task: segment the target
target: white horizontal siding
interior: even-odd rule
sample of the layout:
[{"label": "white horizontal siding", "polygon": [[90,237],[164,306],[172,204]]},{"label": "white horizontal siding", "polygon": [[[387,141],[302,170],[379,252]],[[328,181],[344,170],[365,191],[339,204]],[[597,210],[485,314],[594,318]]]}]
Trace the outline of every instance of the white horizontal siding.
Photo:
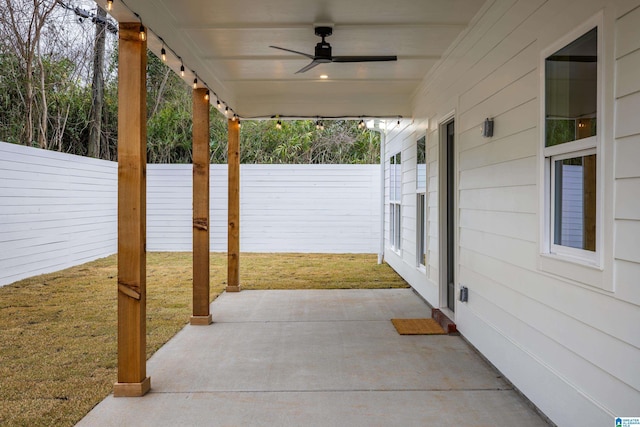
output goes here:
[{"label": "white horizontal siding", "polygon": [[[241,252],[314,252],[337,253],[376,253],[379,245],[380,194],[379,165],[241,165],[240,213],[240,238]],[[149,251],[190,251],[192,247],[191,207],[192,203],[192,165],[148,165],[148,207],[147,246]],[[212,165],[210,179],[211,251],[227,251],[227,165]]]},{"label": "white horizontal siding", "polygon": [[[636,330],[640,317],[640,197],[640,79],[640,0],[593,0],[570,2],[499,0],[492,2],[474,24],[426,78],[414,98],[414,123],[430,123],[427,134],[428,192],[427,202],[428,260],[427,277],[417,275],[410,260],[387,251],[387,261],[431,303],[439,307],[443,300],[438,282],[439,208],[438,126],[455,109],[456,143],[456,286],[466,285],[470,292],[468,304],[456,303],[455,320],[460,331],[558,425],[606,425],[616,415],[635,412],[640,406],[640,336]],[[540,128],[540,65],[543,49],[599,12],[603,10],[606,68],[604,127],[598,130],[604,144],[601,156],[605,170],[600,169],[606,202],[602,221],[605,236],[603,269],[582,269],[573,276],[557,276],[541,269],[542,262],[556,262],[540,257],[540,223],[544,211],[540,203],[540,144],[544,130]],[[422,130],[410,126],[388,135],[389,149],[411,153]],[[479,127],[487,116],[495,119],[494,137],[482,138]],[[406,235],[405,247],[415,247],[415,235]],[[403,185],[410,189],[414,184],[408,175]],[[402,220],[412,221],[408,211]],[[589,284],[603,282],[600,287]]]},{"label": "white horizontal siding", "polygon": [[[174,165],[148,164],[147,169],[147,251],[192,251],[192,165]],[[210,206],[214,205],[213,199]]]},{"label": "white horizontal siding", "polygon": [[4,143],[0,144],[0,286],[33,275],[55,271],[112,254],[116,251],[117,179],[117,164],[110,162]]},{"label": "white horizontal siding", "polygon": [[[117,163],[47,151],[0,142],[0,286],[34,275],[58,270],[112,254],[117,251]],[[376,253],[379,246],[380,194],[379,165],[241,165],[241,251],[261,252]],[[192,165],[147,165],[147,251],[192,251]],[[224,252],[227,248],[227,165],[212,165],[210,192],[211,222],[211,251]]]},{"label": "white horizontal siding", "polygon": [[640,289],[638,285],[640,276],[640,122],[638,118],[640,114],[640,80],[638,76],[640,72],[640,5],[634,9],[620,17],[617,23],[616,40],[616,103],[615,134],[617,138],[615,142],[616,155],[614,216],[615,220],[615,288],[617,297],[640,305]]},{"label": "white horizontal siding", "polygon": [[[403,119],[398,126],[394,120],[388,123],[392,128],[387,131],[386,139],[387,147],[387,178],[389,174],[388,165],[389,157],[398,152],[402,154],[401,174],[402,212],[402,247],[399,253],[391,249],[389,241],[389,215],[385,216],[385,260],[400,274],[407,280],[424,296],[429,300],[437,297],[437,291],[435,283],[427,278],[438,274],[438,268],[436,263],[438,247],[433,241],[433,235],[427,231],[426,249],[427,261],[426,268],[419,268],[416,254],[417,248],[416,238],[417,232],[417,192],[426,191],[427,229],[437,226],[437,217],[433,213],[433,201],[429,199],[437,194],[434,190],[434,184],[437,188],[437,178],[432,174],[437,173],[437,168],[434,169],[433,156],[437,154],[437,145],[427,131],[428,121],[420,120],[409,121]],[[416,141],[426,134],[426,188],[418,190],[416,167],[417,152]],[[388,214],[388,198],[386,204]]]},{"label": "white horizontal siding", "polygon": [[429,301],[437,301],[439,293],[438,287],[440,267],[439,248],[439,204],[438,200],[439,176],[438,162],[439,150],[439,131],[436,124],[433,129],[427,129],[427,153],[426,157],[427,165],[427,196],[426,200],[427,218],[427,246],[426,287],[433,296]]},{"label": "white horizontal siding", "polygon": [[241,165],[241,249],[250,252],[299,252],[376,253],[379,245],[380,193],[380,169],[377,165]]}]

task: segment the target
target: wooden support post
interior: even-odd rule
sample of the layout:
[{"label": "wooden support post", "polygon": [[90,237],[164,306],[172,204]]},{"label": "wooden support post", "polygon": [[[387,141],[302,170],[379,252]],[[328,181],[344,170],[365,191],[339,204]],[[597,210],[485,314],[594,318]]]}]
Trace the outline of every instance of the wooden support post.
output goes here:
[{"label": "wooden support post", "polygon": [[240,235],[239,229],[240,225],[240,201],[239,197],[240,185],[240,157],[239,136],[240,128],[238,120],[229,119],[228,122],[228,276],[226,292],[238,292],[241,290],[239,277]]},{"label": "wooden support post", "polygon": [[190,321],[191,325],[208,325],[212,323],[212,318],[209,307],[210,289],[210,240],[209,235],[210,215],[209,211],[210,203],[210,168],[209,127],[209,100],[205,98],[208,89],[202,88],[193,90],[193,144],[192,148],[193,168],[193,314]]},{"label": "wooden support post", "polygon": [[114,396],[142,396],[150,390],[150,378],[146,376],[146,41],[139,39],[140,22],[134,23],[121,23],[119,28],[118,115],[118,363],[117,382],[114,386]]}]

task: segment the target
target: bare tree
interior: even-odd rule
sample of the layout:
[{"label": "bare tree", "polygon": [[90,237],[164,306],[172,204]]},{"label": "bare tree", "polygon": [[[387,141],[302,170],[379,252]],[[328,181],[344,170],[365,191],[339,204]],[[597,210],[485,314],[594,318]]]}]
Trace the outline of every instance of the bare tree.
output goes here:
[{"label": "bare tree", "polygon": [[[30,145],[34,139],[35,71],[37,65],[39,45],[43,29],[47,18],[53,11],[56,5],[56,0],[32,0],[31,2],[22,0],[0,0],[1,9],[0,18],[0,27],[1,35],[7,42],[20,59],[24,74],[23,78],[24,94],[23,100],[26,115],[25,120],[25,125],[21,140],[24,145]],[[40,133],[42,137],[46,138],[46,134]],[[42,127],[42,120],[39,125]],[[40,83],[43,76],[41,74]],[[44,123],[46,129],[46,119]]]}]

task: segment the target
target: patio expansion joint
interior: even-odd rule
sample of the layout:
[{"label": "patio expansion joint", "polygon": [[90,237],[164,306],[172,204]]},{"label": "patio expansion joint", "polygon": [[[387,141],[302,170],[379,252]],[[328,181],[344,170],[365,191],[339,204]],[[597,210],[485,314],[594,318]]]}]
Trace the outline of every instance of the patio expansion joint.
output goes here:
[{"label": "patio expansion joint", "polygon": [[306,390],[295,389],[273,390],[216,390],[172,391],[157,391],[151,390],[149,394],[204,394],[233,393],[243,394],[258,393],[274,394],[283,393],[346,393],[379,392],[383,393],[388,392],[396,393],[401,392],[510,392],[514,390],[513,388],[502,388],[499,387],[495,388],[417,388],[391,389],[328,389]]},{"label": "patio expansion joint", "polygon": [[214,317],[214,324],[248,324],[255,323],[253,324],[261,323],[265,324],[270,323],[335,323],[358,322],[390,322],[390,319],[383,320],[379,319],[354,319],[332,320],[257,320],[235,321],[216,321]]}]

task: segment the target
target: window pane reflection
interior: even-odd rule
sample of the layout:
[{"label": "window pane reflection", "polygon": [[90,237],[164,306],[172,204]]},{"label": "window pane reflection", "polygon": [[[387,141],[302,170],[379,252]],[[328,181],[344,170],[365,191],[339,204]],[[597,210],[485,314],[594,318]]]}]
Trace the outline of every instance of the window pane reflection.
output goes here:
[{"label": "window pane reflection", "polygon": [[560,160],[554,162],[554,179],[555,201],[554,224],[554,244],[592,251],[595,251],[596,243],[596,154]]},{"label": "window pane reflection", "polygon": [[545,146],[548,147],[596,135],[597,101],[597,27],[545,59],[545,71],[546,135]]}]

